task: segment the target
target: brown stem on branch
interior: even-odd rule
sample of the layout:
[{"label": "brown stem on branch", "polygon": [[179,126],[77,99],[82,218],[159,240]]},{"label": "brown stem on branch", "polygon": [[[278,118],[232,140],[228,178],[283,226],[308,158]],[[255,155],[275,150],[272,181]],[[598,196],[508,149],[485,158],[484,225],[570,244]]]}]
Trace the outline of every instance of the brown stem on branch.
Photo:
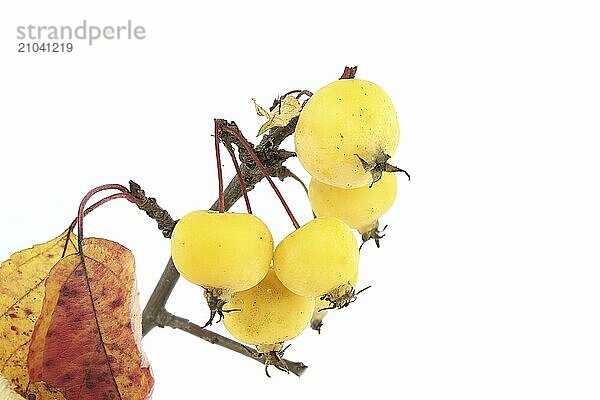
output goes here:
[{"label": "brown stem on branch", "polygon": [[246,205],[247,213],[252,214],[251,206],[243,176],[231,142],[227,140],[223,140],[224,145],[230,155],[231,159],[236,171],[236,176],[238,180],[244,199]]},{"label": "brown stem on branch", "polygon": [[[201,327],[184,318],[176,316],[165,310],[161,315],[163,326],[167,326],[184,331],[211,343],[218,345],[255,360],[263,364],[265,363],[265,355],[259,353],[254,349],[238,342]],[[301,362],[297,362],[284,360],[288,367],[289,371],[300,377],[305,370],[307,366]]]},{"label": "brown stem on branch", "polygon": [[304,182],[295,174],[290,170],[286,168],[286,171],[284,172],[284,176],[279,176],[282,181],[283,179],[288,177],[299,183],[302,187],[306,195],[308,196],[309,192],[308,188]]},{"label": "brown stem on branch", "polygon": [[342,75],[339,79],[354,79],[357,71],[357,66],[353,66],[355,67],[345,67],[344,71]]},{"label": "brown stem on branch", "polygon": [[129,182],[131,194],[138,200],[137,205],[140,210],[145,211],[148,216],[156,221],[160,230],[161,230],[164,237],[170,238],[173,230],[177,222],[172,218],[168,212],[158,205],[156,199],[151,197],[150,198],[146,196],[144,190],[141,189],[140,185],[130,180]]},{"label": "brown stem on branch", "polygon": [[294,94],[296,94],[296,98],[299,99],[302,95],[306,95],[308,97],[312,97],[313,95],[313,93],[311,91],[307,90],[302,90],[296,89],[298,90],[292,90],[281,96],[280,100],[282,100],[289,95]]},{"label": "brown stem on branch", "polygon": [[219,205],[218,209],[219,213],[224,213],[223,183],[222,170],[220,153],[219,126],[219,120],[215,119],[214,122],[215,151],[217,164],[218,186],[218,197]]},{"label": "brown stem on branch", "polygon": [[296,229],[301,228],[294,216],[283,196],[270,176],[269,173],[248,142],[235,123],[229,124],[224,120],[219,120],[219,128],[237,138],[239,142],[246,150],[265,177],[275,192],[286,211]]}]

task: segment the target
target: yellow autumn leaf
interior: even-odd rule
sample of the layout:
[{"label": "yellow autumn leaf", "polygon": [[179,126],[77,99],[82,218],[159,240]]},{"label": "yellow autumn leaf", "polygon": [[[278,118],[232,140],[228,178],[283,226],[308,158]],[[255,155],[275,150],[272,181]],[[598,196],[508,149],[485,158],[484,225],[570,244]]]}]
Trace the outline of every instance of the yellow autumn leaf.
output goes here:
[{"label": "yellow autumn leaf", "polygon": [[33,328],[40,314],[44,297],[45,287],[44,283],[51,269],[61,258],[66,247],[66,255],[76,253],[76,237],[65,232],[44,244],[40,244],[14,254],[0,265],[0,373],[19,391],[24,391],[29,381],[26,361]]},{"label": "yellow autumn leaf", "polygon": [[27,396],[33,398],[32,395],[35,395],[35,400],[66,400],[64,394],[58,389],[53,388],[48,385],[44,382],[35,382],[29,384]]},{"label": "yellow autumn leaf", "polygon": [[258,131],[257,136],[261,135],[273,127],[282,127],[287,126],[291,119],[299,115],[302,107],[298,99],[292,95],[287,95],[272,111],[268,111],[259,105],[254,98],[252,100],[254,103],[256,111],[259,116],[263,116],[267,118],[267,122],[262,125]]}]

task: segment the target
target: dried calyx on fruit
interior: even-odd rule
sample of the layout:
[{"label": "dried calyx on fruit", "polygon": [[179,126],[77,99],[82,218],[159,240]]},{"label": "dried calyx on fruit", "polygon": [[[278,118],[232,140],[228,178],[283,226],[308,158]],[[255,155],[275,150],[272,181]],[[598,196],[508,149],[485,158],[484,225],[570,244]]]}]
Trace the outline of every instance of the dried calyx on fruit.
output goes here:
[{"label": "dried calyx on fruit", "polygon": [[[311,328],[318,331],[320,334],[323,324],[323,320],[327,314],[329,310],[334,308],[328,298],[327,294],[316,299],[315,306],[311,320]],[[358,279],[358,271],[350,279],[348,283],[353,289],[356,288],[357,283]],[[351,293],[351,300],[346,304],[348,304],[355,299],[357,294],[364,290],[364,289],[357,292],[355,291]]]}]

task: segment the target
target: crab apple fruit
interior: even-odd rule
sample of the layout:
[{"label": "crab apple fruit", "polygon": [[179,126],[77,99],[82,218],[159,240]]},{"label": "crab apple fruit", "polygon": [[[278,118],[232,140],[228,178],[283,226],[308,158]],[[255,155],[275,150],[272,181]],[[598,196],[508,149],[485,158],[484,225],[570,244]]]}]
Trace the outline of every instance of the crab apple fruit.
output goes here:
[{"label": "crab apple fruit", "polygon": [[291,233],[279,243],[275,250],[273,260],[273,267],[280,281],[290,290],[299,295],[309,297],[319,297],[335,290],[346,283],[356,273],[358,268],[359,254],[357,242],[350,228],[340,219],[333,217],[318,217]]},{"label": "crab apple fruit", "polygon": [[175,266],[182,276],[189,281],[206,289],[217,289],[223,292],[237,292],[253,287],[263,279],[269,268],[272,258],[274,245],[272,236],[267,226],[257,216],[240,213],[222,213],[201,210],[190,212],[178,221],[173,232],[171,240],[171,252]]},{"label": "crab apple fruit", "polygon": [[350,227],[357,230],[362,234],[369,232],[377,225],[378,219],[390,209],[394,202],[397,194],[397,179],[395,174],[385,172],[378,183],[370,187],[369,185],[352,189],[345,189],[325,184],[313,178],[309,186],[309,197],[312,208],[317,217],[333,216],[342,220]]},{"label": "crab apple fruit", "polygon": [[400,133],[396,110],[386,92],[375,84],[368,81],[356,79],[341,79],[333,82],[318,90],[307,102],[300,114],[295,133],[295,149],[301,163],[311,176],[324,183],[343,188],[355,188],[371,184],[379,179],[382,171],[390,170],[394,167],[386,163],[394,153],[398,145]]},{"label": "crab apple fruit", "polygon": [[307,327],[312,315],[315,303],[315,299],[297,295],[292,292],[281,283],[274,272],[271,269],[259,284],[247,290],[235,293],[228,302],[228,306],[237,311],[227,313],[224,318],[224,326],[235,338],[247,344],[256,345],[259,352],[266,353],[277,352],[281,350],[281,344],[285,341],[291,340],[298,335]]}]

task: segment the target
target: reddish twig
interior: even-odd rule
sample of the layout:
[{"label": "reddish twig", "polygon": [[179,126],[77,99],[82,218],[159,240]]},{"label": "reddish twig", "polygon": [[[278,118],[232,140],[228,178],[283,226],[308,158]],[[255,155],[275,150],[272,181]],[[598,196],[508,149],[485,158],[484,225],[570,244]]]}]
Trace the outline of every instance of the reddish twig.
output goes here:
[{"label": "reddish twig", "polygon": [[236,171],[236,173],[245,202],[247,211],[248,214],[252,214],[251,204],[248,196],[247,189],[239,164],[234,152],[233,148],[229,142],[224,142],[225,147],[230,155]]},{"label": "reddish twig", "polygon": [[[106,203],[115,199],[122,198],[127,198],[130,196],[129,194],[120,192],[120,193],[113,194],[102,199],[96,202],[90,206],[85,209],[84,213],[84,217],[86,216],[100,206]],[[71,234],[77,223],[78,219],[77,216],[71,223],[68,229],[66,241],[64,249],[61,257],[64,257],[66,253],[67,247],[68,242]]]},{"label": "reddish twig", "polygon": [[[78,250],[81,257],[83,258],[83,220],[86,214],[85,211],[85,206],[92,196],[99,192],[106,190],[119,190],[123,196],[114,197],[117,198],[122,197],[137,205],[138,200],[133,196],[125,186],[117,184],[105,184],[97,187],[89,191],[84,197],[81,202],[79,206],[77,218],[78,236],[77,240],[78,242]],[[103,204],[110,200],[105,200],[100,204]]]},{"label": "reddish twig", "polygon": [[215,119],[214,122],[215,149],[217,164],[218,185],[219,213],[224,213],[224,205],[223,184],[222,171],[221,162],[219,140],[219,128],[217,119]]},{"label": "reddish twig", "polygon": [[286,211],[296,229],[301,228],[281,193],[270,176],[268,172],[246,139],[236,126],[227,125],[227,121],[220,119],[215,121],[222,122],[222,129],[225,129],[229,133],[235,136],[245,149],[259,168],[275,192]]}]

